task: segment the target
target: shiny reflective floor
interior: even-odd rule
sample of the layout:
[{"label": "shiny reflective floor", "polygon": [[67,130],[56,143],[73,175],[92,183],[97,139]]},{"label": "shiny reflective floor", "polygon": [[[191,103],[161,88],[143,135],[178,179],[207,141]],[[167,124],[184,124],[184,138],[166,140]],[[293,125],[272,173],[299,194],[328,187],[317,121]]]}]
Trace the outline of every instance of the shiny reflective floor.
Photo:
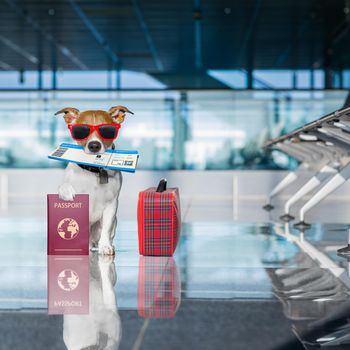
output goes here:
[{"label": "shiny reflective floor", "polygon": [[[198,220],[187,221],[183,224],[180,242],[173,258],[140,257],[138,253],[137,226],[135,221],[119,220],[115,242],[116,254],[115,259],[93,255],[89,257],[46,257],[46,219],[40,216],[19,215],[12,212],[0,217],[0,330],[1,338],[0,349],[252,349],[291,350],[321,348],[328,349],[350,349],[350,281],[347,260],[336,255],[336,250],[345,245],[347,234],[347,224],[313,224],[312,228],[304,233],[270,219],[259,222],[238,222],[227,220],[208,221],[197,207]],[[260,213],[260,203],[254,210]]]}]

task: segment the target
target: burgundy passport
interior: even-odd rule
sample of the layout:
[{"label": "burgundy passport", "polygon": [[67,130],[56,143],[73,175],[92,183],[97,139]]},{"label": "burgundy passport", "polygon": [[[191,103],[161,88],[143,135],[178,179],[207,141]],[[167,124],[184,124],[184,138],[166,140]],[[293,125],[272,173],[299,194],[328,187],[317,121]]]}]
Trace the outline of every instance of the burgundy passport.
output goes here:
[{"label": "burgundy passport", "polygon": [[79,194],[75,196],[73,201],[65,201],[60,199],[58,195],[54,194],[47,194],[48,224],[48,255],[89,255],[89,198],[88,194]]}]

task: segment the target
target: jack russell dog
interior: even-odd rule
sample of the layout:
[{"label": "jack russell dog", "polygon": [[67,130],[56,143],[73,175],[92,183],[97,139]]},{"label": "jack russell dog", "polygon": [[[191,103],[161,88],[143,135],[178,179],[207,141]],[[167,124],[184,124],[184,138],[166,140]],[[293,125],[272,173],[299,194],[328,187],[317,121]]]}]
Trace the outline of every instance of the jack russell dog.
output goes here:
[{"label": "jack russell dog", "polygon": [[94,254],[90,254],[89,261],[90,267],[89,272],[90,276],[89,283],[89,314],[81,315],[68,314],[63,316],[63,340],[68,350],[89,349],[118,349],[121,339],[122,333],[120,317],[118,312],[116,292],[114,287],[116,282],[116,274],[113,256],[98,256]]},{"label": "jack russell dog", "polygon": [[[89,215],[90,233],[89,244],[90,250],[98,250],[99,254],[108,255],[114,255],[115,252],[113,243],[117,222],[117,217],[118,199],[122,183],[122,175],[120,171],[108,170],[91,166],[69,163],[65,171],[64,180],[60,186],[58,192],[60,198],[69,201],[73,200],[76,193],[80,193],[89,194]],[[89,110],[81,112],[75,108],[63,108],[54,115],[64,114],[64,119],[71,133],[72,138],[76,140],[79,145],[83,146],[84,151],[89,154],[100,154],[104,153],[106,149],[114,148],[113,142],[116,138],[121,124],[124,120],[126,113],[132,113],[127,107],[121,106],[117,106],[109,109],[109,111],[95,110]]]}]

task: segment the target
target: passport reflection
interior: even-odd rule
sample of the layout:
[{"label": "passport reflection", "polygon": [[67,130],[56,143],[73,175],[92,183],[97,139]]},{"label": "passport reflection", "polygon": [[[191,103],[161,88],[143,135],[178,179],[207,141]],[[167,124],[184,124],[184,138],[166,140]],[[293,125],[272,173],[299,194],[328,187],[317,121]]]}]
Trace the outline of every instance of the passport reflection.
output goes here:
[{"label": "passport reflection", "polygon": [[63,339],[67,349],[83,349],[87,348],[106,349],[118,349],[121,336],[121,324],[116,301],[116,295],[114,287],[116,280],[114,257],[108,256],[99,256],[94,253],[89,256],[48,256],[48,314],[63,314]]}]

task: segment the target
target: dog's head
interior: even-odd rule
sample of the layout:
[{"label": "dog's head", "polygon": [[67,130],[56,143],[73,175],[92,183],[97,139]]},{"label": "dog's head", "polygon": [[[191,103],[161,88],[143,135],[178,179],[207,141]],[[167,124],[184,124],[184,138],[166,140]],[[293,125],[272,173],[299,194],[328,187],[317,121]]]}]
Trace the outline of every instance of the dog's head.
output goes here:
[{"label": "dog's head", "polygon": [[69,107],[61,109],[61,110],[55,113],[55,115],[64,114],[64,119],[70,130],[72,136],[79,145],[83,146],[85,152],[89,154],[101,154],[105,152],[105,150],[111,147],[118,134],[118,131],[125,118],[125,114],[128,113],[134,114],[126,107],[122,106],[116,106],[109,109],[109,111],[95,110],[89,110],[81,112],[78,109]]}]

